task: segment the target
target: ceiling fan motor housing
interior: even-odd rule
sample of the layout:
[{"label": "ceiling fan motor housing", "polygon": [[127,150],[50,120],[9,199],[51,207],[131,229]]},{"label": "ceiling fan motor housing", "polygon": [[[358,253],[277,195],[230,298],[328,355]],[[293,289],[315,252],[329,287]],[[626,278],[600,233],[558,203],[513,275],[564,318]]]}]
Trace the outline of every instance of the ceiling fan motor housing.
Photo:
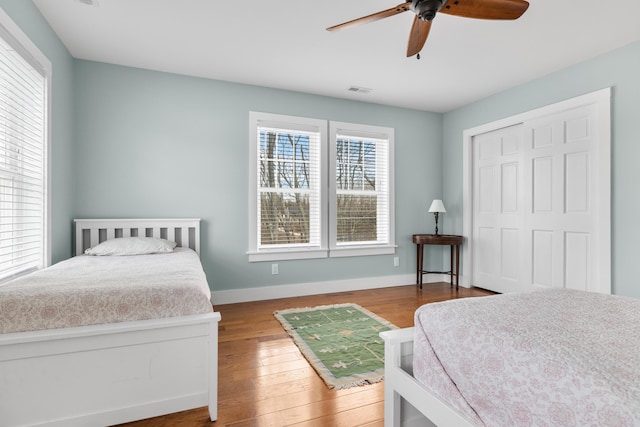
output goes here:
[{"label": "ceiling fan motor housing", "polygon": [[434,18],[436,14],[442,7],[446,0],[412,0],[410,8],[421,20],[426,21],[430,21]]}]

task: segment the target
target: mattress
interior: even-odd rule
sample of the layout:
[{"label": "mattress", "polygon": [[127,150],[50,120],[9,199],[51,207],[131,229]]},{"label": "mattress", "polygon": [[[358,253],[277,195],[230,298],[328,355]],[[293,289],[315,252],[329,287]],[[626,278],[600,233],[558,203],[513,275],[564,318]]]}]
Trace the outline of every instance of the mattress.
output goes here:
[{"label": "mattress", "polygon": [[161,254],[125,256],[77,256],[13,281],[0,288],[0,333],[8,333],[60,328],[192,315],[212,312],[211,295],[198,255],[192,249],[176,248],[174,252]]},{"label": "mattress", "polygon": [[564,289],[551,289],[527,293],[463,299],[424,305],[415,312],[413,376],[439,397],[481,426],[640,426],[640,300]]}]

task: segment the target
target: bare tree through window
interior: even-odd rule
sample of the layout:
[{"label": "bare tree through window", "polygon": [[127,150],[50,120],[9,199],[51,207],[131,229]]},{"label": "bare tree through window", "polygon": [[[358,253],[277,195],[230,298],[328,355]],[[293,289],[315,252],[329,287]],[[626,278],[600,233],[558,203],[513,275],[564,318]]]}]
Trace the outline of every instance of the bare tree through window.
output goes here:
[{"label": "bare tree through window", "polygon": [[302,259],[361,256],[372,254],[387,254],[395,252],[393,174],[394,152],[394,128],[258,112],[250,112],[250,201],[249,260],[253,262],[281,259]]},{"label": "bare tree through window", "polygon": [[310,139],[309,134],[281,131],[283,132],[262,130],[260,134],[260,205],[261,209],[260,236],[261,245],[267,245],[309,243],[310,210],[309,205],[310,175]]},{"label": "bare tree through window", "polygon": [[377,237],[377,225],[378,197],[376,193],[376,143],[362,139],[344,138],[338,138],[336,142],[336,185],[337,207],[336,217],[337,225],[337,242],[358,242],[375,241]]}]

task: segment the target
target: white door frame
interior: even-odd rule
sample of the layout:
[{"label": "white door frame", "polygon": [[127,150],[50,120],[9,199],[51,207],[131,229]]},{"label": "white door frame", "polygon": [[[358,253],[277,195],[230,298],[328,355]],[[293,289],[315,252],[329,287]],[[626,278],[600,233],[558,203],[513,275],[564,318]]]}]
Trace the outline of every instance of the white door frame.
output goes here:
[{"label": "white door frame", "polygon": [[463,259],[461,286],[470,287],[473,283],[473,255],[472,251],[473,221],[473,149],[472,144],[474,136],[498,129],[522,123],[526,121],[578,107],[595,104],[598,109],[598,153],[600,165],[597,169],[598,176],[596,180],[599,203],[596,214],[598,218],[596,228],[599,243],[597,248],[599,264],[596,268],[596,277],[594,281],[598,287],[598,291],[604,293],[611,293],[611,140],[611,122],[610,109],[611,87],[600,90],[523,113],[465,130],[463,134],[463,233],[467,241],[462,245]]}]

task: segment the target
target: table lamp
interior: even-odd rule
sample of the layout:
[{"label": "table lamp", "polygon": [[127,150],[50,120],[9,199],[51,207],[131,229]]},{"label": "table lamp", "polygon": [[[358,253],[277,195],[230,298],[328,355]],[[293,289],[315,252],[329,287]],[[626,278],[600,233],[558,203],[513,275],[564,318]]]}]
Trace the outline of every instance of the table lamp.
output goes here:
[{"label": "table lamp", "polygon": [[438,219],[439,213],[446,213],[446,210],[443,203],[441,199],[434,199],[430,207],[428,212],[430,212],[434,213],[435,219],[435,235],[438,235]]}]

